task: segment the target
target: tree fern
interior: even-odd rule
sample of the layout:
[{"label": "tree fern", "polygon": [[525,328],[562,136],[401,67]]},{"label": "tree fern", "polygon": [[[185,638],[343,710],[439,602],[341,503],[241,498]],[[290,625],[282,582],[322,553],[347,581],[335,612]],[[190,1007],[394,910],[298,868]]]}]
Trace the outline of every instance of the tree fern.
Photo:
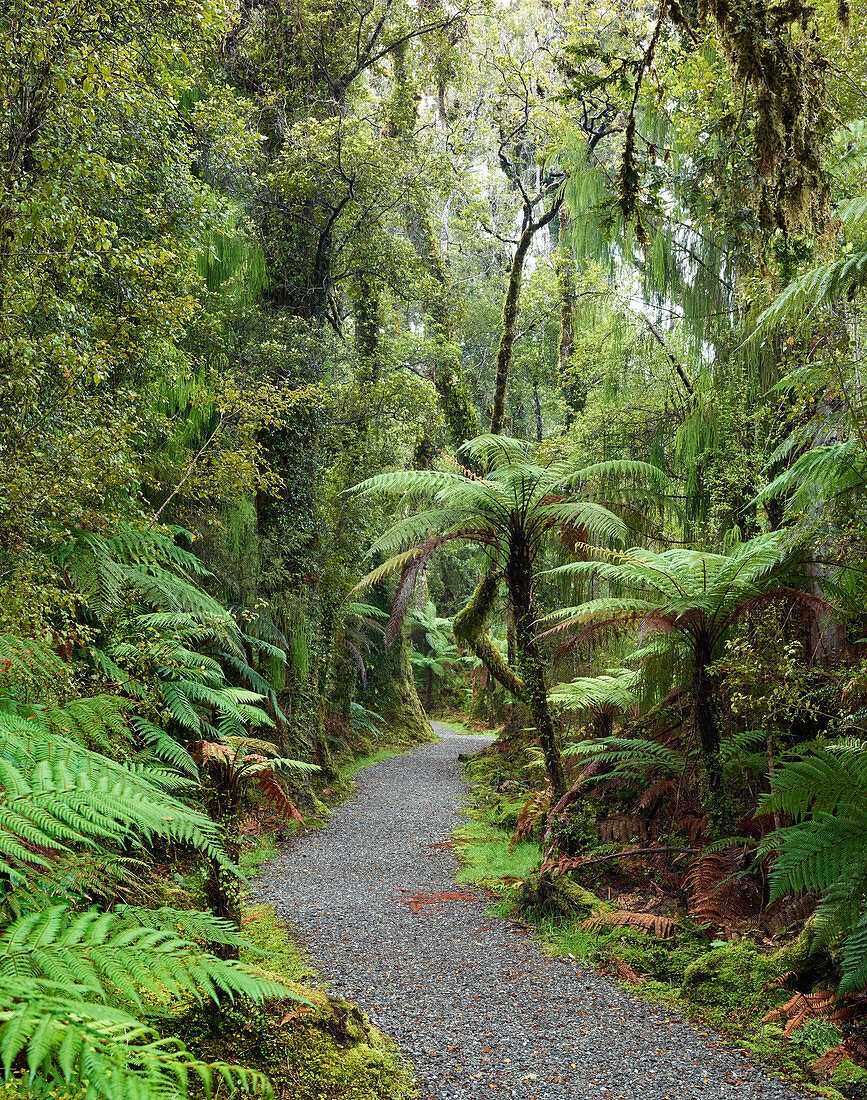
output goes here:
[{"label": "tree fern", "polygon": [[680,775],[684,768],[684,759],[681,754],[655,741],[641,738],[609,738],[596,742],[578,742],[571,751],[588,762],[592,759],[611,768],[610,775],[614,777],[646,777],[649,771],[657,771],[670,775]]},{"label": "tree fern", "polygon": [[48,688],[58,681],[62,682],[67,678],[69,670],[62,660],[45,644],[35,639],[18,637],[0,632],[0,695],[15,697],[19,689]]},{"label": "tree fern", "polygon": [[613,713],[617,711],[627,711],[637,703],[640,674],[631,669],[612,669],[593,677],[580,677],[559,685],[548,694],[551,701],[567,710],[593,710],[603,713]]},{"label": "tree fern", "polygon": [[795,566],[789,533],[776,531],[733,546],[727,554],[715,554],[677,547],[660,553],[636,547],[597,555],[603,560],[585,560],[558,567],[553,573],[582,583],[587,580],[604,581],[612,593],[559,611],[549,618],[555,631],[571,630],[577,640],[599,631],[656,635],[661,640],[670,639],[689,660],[689,688],[693,696],[695,721],[702,748],[707,799],[713,828],[721,834],[731,827],[720,752],[722,733],[716,710],[714,678],[711,669],[734,623],[759,606],[779,599],[790,605],[821,602],[802,591],[807,584]]},{"label": "tree fern", "polygon": [[192,779],[198,778],[198,774],[195,763],[186,748],[162,728],[145,719],[136,717],[131,719],[130,724],[155,759],[172,767]]}]

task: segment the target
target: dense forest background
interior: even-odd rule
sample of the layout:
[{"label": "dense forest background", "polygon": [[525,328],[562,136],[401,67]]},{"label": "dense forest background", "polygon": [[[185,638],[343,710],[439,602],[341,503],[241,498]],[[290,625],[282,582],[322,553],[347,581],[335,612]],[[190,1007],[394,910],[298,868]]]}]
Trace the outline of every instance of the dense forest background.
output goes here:
[{"label": "dense forest background", "polygon": [[[344,761],[374,746],[429,738],[428,712],[450,709],[502,730],[498,746],[520,764],[518,831],[544,848],[527,904],[566,907],[586,852],[644,851],[674,899],[718,935],[801,931],[795,970],[814,1014],[852,1021],[867,985],[867,660],[863,305],[867,274],[867,10],[862,3],[746,0],[582,5],[557,1],[176,0],[9,0],[0,11],[0,457],[0,1060],[27,1096],[63,1083],[92,1097],[186,1095],[221,1077],[242,1089],[268,1089],[257,1073],[198,1061],[165,1031],[166,1005],[287,996],[285,987],[240,961],[238,861],[246,836],[323,815]],[[867,1046],[852,1023],[830,1059],[864,1057]]]}]

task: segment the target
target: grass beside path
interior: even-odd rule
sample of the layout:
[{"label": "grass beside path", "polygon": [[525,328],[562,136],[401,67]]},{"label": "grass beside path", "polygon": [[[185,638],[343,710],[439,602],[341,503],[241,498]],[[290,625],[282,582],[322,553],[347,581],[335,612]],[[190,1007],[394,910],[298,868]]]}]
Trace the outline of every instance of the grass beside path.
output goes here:
[{"label": "grass beside path", "polygon": [[477,736],[492,737],[496,735],[496,731],[491,729],[479,729],[467,723],[465,719],[450,715],[446,718],[431,718],[433,723],[447,727],[455,733],[466,736]]}]

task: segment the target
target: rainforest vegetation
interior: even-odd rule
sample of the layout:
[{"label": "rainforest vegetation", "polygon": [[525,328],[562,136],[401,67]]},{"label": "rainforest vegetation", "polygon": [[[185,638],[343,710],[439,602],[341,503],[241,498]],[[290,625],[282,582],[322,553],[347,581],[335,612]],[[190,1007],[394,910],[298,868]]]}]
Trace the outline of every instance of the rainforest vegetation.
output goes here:
[{"label": "rainforest vegetation", "polygon": [[[8,1095],[144,1099],[243,1092],[301,1097],[315,1063],[284,1082],[301,1027],[323,1065],[352,1043],[369,1052],[310,1087],[310,1097],[398,1096],[404,1077],[364,1021],[303,987],[304,961],[244,896],[253,842],[323,821],[357,755],[431,738],[427,714],[454,713],[501,734],[475,767],[489,815],[539,850],[513,894],[526,912],[568,927],[649,938],[675,974],[673,929],[686,928],[706,946],[680,979],[722,982],[730,950],[779,983],[767,998],[788,1038],[809,1022],[820,1072],[867,1062],[867,405],[862,394],[867,273],[867,8],[862,0],[625,0],[580,4],[568,0],[7,0],[0,7],[0,967],[0,1056]],[[231,1017],[257,1013],[278,1055],[252,1064],[216,1040]]]}]

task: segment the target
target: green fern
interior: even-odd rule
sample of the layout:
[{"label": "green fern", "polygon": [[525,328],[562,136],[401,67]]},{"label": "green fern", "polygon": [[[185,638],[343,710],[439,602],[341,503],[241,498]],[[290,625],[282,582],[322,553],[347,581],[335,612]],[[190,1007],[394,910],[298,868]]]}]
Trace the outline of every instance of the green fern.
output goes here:
[{"label": "green fern", "polygon": [[610,738],[597,742],[580,741],[565,749],[563,754],[580,755],[583,762],[595,761],[610,766],[610,777],[645,777],[652,771],[670,775],[680,775],[684,769],[684,759],[681,754],[655,741],[639,738]]},{"label": "green fern", "polygon": [[0,869],[11,875],[26,867],[48,866],[52,855],[68,850],[70,844],[145,841],[157,836],[185,843],[220,861],[224,860],[216,827],[207,817],[169,795],[166,788],[176,777],[142,765],[124,765],[86,748],[33,719],[0,712],[0,785],[6,792],[0,804]]},{"label": "green fern", "polygon": [[[62,988],[73,988],[90,998],[134,1005],[140,1012],[155,1001],[166,1005],[190,995],[198,1000],[238,995],[255,999],[290,996],[289,991],[282,985],[264,977],[240,963],[220,959],[201,950],[189,939],[183,938],[164,922],[175,923],[179,915],[167,909],[153,915],[146,927],[130,919],[136,911],[104,912],[94,909],[76,912],[60,904],[15,919],[0,935],[0,978],[26,978]],[[199,913],[195,926],[199,929],[216,929],[225,943],[227,929]]]},{"label": "green fern", "polygon": [[153,1030],[122,1009],[84,999],[76,988],[33,979],[3,976],[0,981],[0,1058],[6,1079],[11,1079],[13,1067],[23,1061],[27,1068],[28,1083],[41,1078],[64,1084],[83,1084],[85,1100],[168,1100],[186,1095],[195,1080],[209,1098],[215,1094],[222,1082],[232,1089],[263,1096],[273,1095],[269,1081],[260,1073],[220,1062],[208,1064],[194,1058],[177,1039],[157,1039]]},{"label": "green fern", "polygon": [[762,845],[763,852],[780,851],[771,868],[771,901],[788,893],[817,895],[820,899],[815,918],[817,931],[816,946],[838,939],[843,941],[841,993],[867,987],[867,750],[862,744],[845,746],[814,747],[809,754],[797,758],[776,772],[773,791],[760,807],[761,812],[776,811],[790,815],[796,823],[775,831]]},{"label": "green fern", "polygon": [[69,674],[69,668],[47,645],[35,639],[18,637],[0,632],[0,695],[10,698],[25,697],[35,689],[43,696],[57,683],[65,681]]}]

